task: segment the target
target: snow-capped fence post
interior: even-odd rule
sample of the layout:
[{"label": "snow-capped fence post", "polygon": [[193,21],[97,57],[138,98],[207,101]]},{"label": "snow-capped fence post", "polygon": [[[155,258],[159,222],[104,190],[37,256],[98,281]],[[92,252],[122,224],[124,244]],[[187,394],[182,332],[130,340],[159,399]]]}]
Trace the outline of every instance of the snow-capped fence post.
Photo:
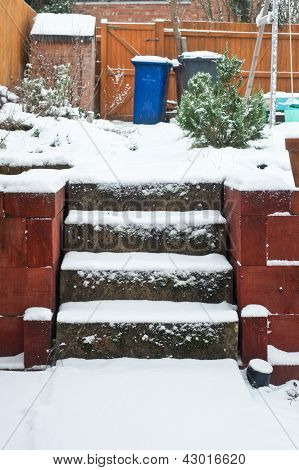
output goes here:
[{"label": "snow-capped fence post", "polygon": [[267,325],[269,312],[263,307],[259,305],[249,305],[241,310],[241,320],[242,338],[241,343],[243,364],[246,365],[253,359],[258,358],[266,361],[267,357],[268,336]]},{"label": "snow-capped fence post", "polygon": [[51,310],[43,308],[35,308],[37,307],[27,309],[24,316],[24,362],[25,368],[29,368],[41,366],[50,366],[51,364],[52,340],[53,314]]}]

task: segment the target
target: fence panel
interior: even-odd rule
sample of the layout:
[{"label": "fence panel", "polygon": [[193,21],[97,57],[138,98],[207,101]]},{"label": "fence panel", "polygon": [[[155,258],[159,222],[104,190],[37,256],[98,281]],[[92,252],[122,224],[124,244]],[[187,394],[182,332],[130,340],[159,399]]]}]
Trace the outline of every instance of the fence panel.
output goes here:
[{"label": "fence panel", "polygon": [[32,24],[33,17],[37,14],[22,0],[0,0],[0,84],[12,87],[20,79],[27,59],[28,45],[28,37]]},{"label": "fence panel", "polygon": [[[159,21],[155,23],[103,23],[98,30],[100,45],[101,59],[101,114],[106,117],[115,118],[131,119],[133,111],[134,68],[131,63],[131,59],[135,54],[146,55],[157,55],[174,58],[177,54],[171,23]],[[243,88],[244,92],[249,72],[257,35],[257,27],[253,24],[235,23],[181,22],[182,33],[187,39],[188,50],[207,50],[222,53],[226,50],[244,60],[243,71],[244,83]],[[287,27],[282,27],[279,34],[278,75],[278,89],[282,91],[291,91],[290,59],[289,52],[289,33]],[[267,93],[270,88],[271,36],[270,27],[267,26],[263,41],[254,85],[254,89],[262,89]],[[294,79],[295,91],[299,93],[299,56],[297,52],[299,48],[299,25],[293,25],[293,47]],[[169,94],[169,99],[176,100],[176,88],[174,72],[170,75]]]}]

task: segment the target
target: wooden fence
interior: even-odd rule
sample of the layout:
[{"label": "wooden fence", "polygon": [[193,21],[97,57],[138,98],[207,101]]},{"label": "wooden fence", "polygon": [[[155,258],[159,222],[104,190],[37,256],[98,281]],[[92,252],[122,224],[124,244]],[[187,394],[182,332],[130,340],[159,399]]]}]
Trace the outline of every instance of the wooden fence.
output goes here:
[{"label": "wooden fence", "polygon": [[[101,116],[106,117],[128,119],[132,118],[133,106],[134,68],[131,63],[132,57],[136,55],[159,55],[164,57],[175,58],[177,53],[170,21],[158,21],[153,23],[102,23],[98,30],[98,46],[100,84]],[[207,50],[222,53],[227,49],[229,54],[233,54],[243,60],[244,90],[250,67],[257,35],[257,29],[254,24],[234,23],[182,22],[182,35],[187,38],[188,50]],[[287,27],[280,29],[279,38],[278,89],[282,91],[290,91],[291,82],[290,77],[289,35]],[[271,33],[268,26],[263,41],[254,85],[255,89],[263,89],[266,93],[270,87],[270,69]],[[293,25],[293,58],[295,91],[299,93],[299,25]],[[176,100],[176,90],[174,73],[170,76],[169,93],[169,99]]]},{"label": "wooden fence", "polygon": [[20,79],[27,59],[28,43],[28,36],[32,25],[32,21],[36,13],[22,0],[0,0],[0,85],[12,86]]}]

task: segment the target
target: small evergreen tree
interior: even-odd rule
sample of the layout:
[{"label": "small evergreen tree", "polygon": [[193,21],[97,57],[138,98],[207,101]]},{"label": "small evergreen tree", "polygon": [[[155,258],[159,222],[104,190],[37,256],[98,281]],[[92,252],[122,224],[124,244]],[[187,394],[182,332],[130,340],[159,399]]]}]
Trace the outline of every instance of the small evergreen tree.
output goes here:
[{"label": "small evergreen tree", "polygon": [[240,95],[239,89],[242,84],[241,66],[243,62],[235,57],[229,57],[225,54],[223,60],[218,63],[217,68],[218,81],[214,85],[209,74],[200,72],[189,81],[187,90],[183,94],[177,120],[180,126],[188,135],[194,139],[194,144],[198,147],[213,146],[218,148],[231,146],[238,148],[245,148],[249,140],[261,138],[266,121],[266,110],[262,92],[254,93],[249,99]]}]

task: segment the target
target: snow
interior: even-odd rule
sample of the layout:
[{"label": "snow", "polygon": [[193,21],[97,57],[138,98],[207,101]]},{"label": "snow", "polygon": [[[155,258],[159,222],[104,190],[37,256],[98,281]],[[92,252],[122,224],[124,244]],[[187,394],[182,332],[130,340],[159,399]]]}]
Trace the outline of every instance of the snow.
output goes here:
[{"label": "snow", "polygon": [[24,370],[24,354],[22,353],[16,356],[6,357],[0,357],[0,371],[3,370]]},{"label": "snow", "polygon": [[24,320],[25,321],[51,321],[52,319],[53,314],[51,310],[46,308],[34,307],[30,308],[29,308],[25,311]]},{"label": "snow", "polygon": [[8,176],[4,175],[0,175],[0,191],[8,193],[55,193],[64,187],[66,181],[65,176],[61,174],[59,170],[48,170],[42,169],[40,170],[33,170],[17,175]]},{"label": "snow", "polygon": [[268,362],[274,366],[284,365],[282,366],[299,366],[299,352],[287,352],[280,350],[275,347],[271,345],[268,345]]},{"label": "snow", "polygon": [[268,316],[270,313],[265,307],[261,305],[251,304],[243,308],[241,312],[241,316],[242,318],[261,317],[268,317]]},{"label": "snow", "polygon": [[290,212],[274,212],[276,213],[269,214],[269,216],[280,217],[287,217],[291,216]]},{"label": "snow", "polygon": [[[0,191],[12,187],[10,191],[43,192],[45,188],[50,191],[57,189],[56,177],[63,183],[68,180],[79,183],[86,183],[126,185],[147,184],[223,183],[241,190],[262,190],[295,189],[288,153],[285,148],[285,135],[293,130],[299,132],[299,123],[287,123],[276,126],[273,131],[266,130],[266,138],[252,143],[248,149],[216,149],[211,147],[200,149],[192,148],[192,143],[175,123],[160,123],[154,126],[136,125],[130,123],[96,120],[92,123],[88,123],[84,120],[69,120],[61,117],[57,119],[37,117],[22,112],[20,105],[5,105],[0,111],[0,121],[9,118],[32,125],[32,131],[19,131],[9,132],[0,129],[0,139],[4,137],[7,149],[0,150],[0,160],[6,163],[12,158],[11,164],[15,166],[36,161],[62,163],[68,162],[73,168],[44,174],[45,170],[32,170],[16,177],[5,177],[0,175]],[[262,164],[267,164],[266,168],[262,170],[257,167]]]},{"label": "snow", "polygon": [[1,424],[0,431],[0,445],[6,449],[76,449],[80,450],[89,449],[147,450],[152,449],[233,449],[238,450],[255,449],[292,449],[293,445],[274,416],[275,410],[279,409],[281,419],[295,442],[299,443],[297,401],[291,408],[283,388],[279,399],[275,389],[267,389],[267,398],[273,406],[274,412],[266,406],[259,394],[248,387],[243,379],[236,362],[230,359],[209,361],[163,359],[159,360],[125,359],[110,360],[66,360],[55,368],[40,372],[1,372],[0,377],[1,400],[0,405]]},{"label": "snow", "polygon": [[[290,400],[290,395],[294,396],[295,393],[299,386],[299,382],[290,381],[285,384],[280,386],[271,386],[257,389],[250,387],[249,390],[254,402],[268,408],[272,412],[284,433],[289,437],[289,441],[294,450],[298,450],[299,444],[299,428],[298,424],[299,406],[299,399],[294,400]],[[257,416],[258,428],[260,425],[260,421]],[[278,449],[282,449],[279,446]]]},{"label": "snow", "polygon": [[297,130],[292,130],[291,132],[291,130],[286,134],[286,138],[289,139],[298,139],[299,137],[299,129]]},{"label": "snow", "polygon": [[259,359],[251,359],[249,363],[249,367],[250,367],[255,371],[259,372],[263,374],[271,374],[273,371],[273,367],[266,361]]},{"label": "snow", "polygon": [[159,63],[170,64],[172,63],[168,58],[164,57],[165,58],[158,56],[152,56],[148,55],[148,56],[137,55],[132,59],[131,60],[133,64],[137,62]]},{"label": "snow", "polygon": [[219,211],[214,211],[213,210],[181,212],[177,211],[170,212],[164,211],[127,211],[121,212],[113,211],[83,211],[71,210],[64,224],[71,224],[76,225],[89,224],[95,227],[99,225],[121,226],[130,225],[145,227],[149,227],[158,226],[162,227],[171,226],[200,226],[216,224],[225,224],[225,220]]},{"label": "snow", "polygon": [[16,167],[20,166],[29,168],[33,166],[38,166],[43,167],[48,165],[55,166],[63,165],[72,167],[72,164],[70,158],[58,149],[51,149],[51,151],[44,153],[43,147],[35,146],[28,152],[20,152],[16,154],[15,150],[11,150],[2,154],[0,152],[0,165],[6,165],[10,167]]},{"label": "snow", "polygon": [[179,56],[185,59],[195,58],[206,59],[219,59],[223,57],[221,54],[210,51],[192,51],[188,52],[184,52]]},{"label": "snow", "polygon": [[[299,93],[295,93],[293,94],[289,92],[279,91],[277,91],[276,94],[276,98],[292,98],[292,96],[297,97],[299,97]],[[271,97],[271,92],[268,92],[264,94],[264,97],[267,99]]]},{"label": "snow", "polygon": [[238,316],[236,312],[236,308],[225,302],[218,304],[208,304],[185,302],[176,302],[162,301],[158,302],[150,301],[136,301],[116,300],[114,301],[103,301],[73,302],[62,304],[58,314],[58,322],[61,323],[163,323],[210,323],[215,324],[219,323],[238,322]]},{"label": "snow", "polygon": [[299,259],[298,261],[294,260],[267,260],[267,266],[299,266]]},{"label": "snow", "polygon": [[96,18],[90,15],[70,14],[39,13],[35,18],[33,27],[31,31],[31,35],[47,35],[70,36],[89,37],[93,37],[95,33],[96,22]]},{"label": "snow", "polygon": [[102,271],[104,270],[115,271],[119,270],[124,271],[144,271],[175,272],[179,271],[190,272],[194,271],[201,272],[219,272],[228,271],[232,269],[231,265],[223,255],[213,254],[202,256],[193,256],[177,254],[159,253],[148,253],[144,252],[136,253],[110,253],[70,252],[65,255],[61,269],[66,270],[95,271]]}]

